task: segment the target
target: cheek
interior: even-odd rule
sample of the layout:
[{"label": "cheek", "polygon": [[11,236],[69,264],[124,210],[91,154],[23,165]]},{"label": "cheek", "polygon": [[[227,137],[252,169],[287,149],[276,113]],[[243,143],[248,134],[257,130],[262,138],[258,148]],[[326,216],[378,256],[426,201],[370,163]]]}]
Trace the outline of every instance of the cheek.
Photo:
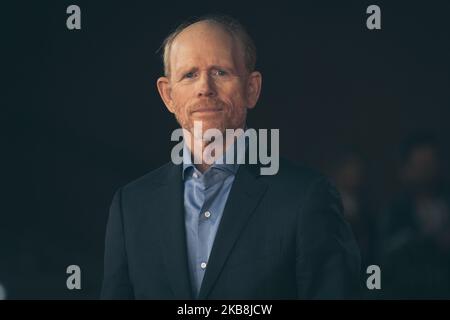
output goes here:
[{"label": "cheek", "polygon": [[247,109],[247,101],[244,96],[242,92],[238,92],[233,98],[233,108],[231,117],[238,121],[240,121],[245,117]]},{"label": "cheek", "polygon": [[182,117],[185,118],[187,114],[186,105],[188,100],[187,97],[186,92],[185,94],[184,90],[179,89],[172,93],[172,100],[174,105],[175,113],[176,113],[178,117]]},{"label": "cheek", "polygon": [[235,127],[241,125],[243,121],[245,121],[246,116],[247,112],[246,113],[247,109],[245,101],[241,95],[234,95],[236,96],[230,98],[230,100],[227,104],[230,106],[225,117],[226,117],[225,121],[229,126],[234,128]]},{"label": "cheek", "polygon": [[235,84],[233,84],[229,86],[225,86],[222,91],[224,96],[223,100],[234,109],[239,109],[246,108],[247,104],[247,101],[245,93],[243,86],[239,83]]}]

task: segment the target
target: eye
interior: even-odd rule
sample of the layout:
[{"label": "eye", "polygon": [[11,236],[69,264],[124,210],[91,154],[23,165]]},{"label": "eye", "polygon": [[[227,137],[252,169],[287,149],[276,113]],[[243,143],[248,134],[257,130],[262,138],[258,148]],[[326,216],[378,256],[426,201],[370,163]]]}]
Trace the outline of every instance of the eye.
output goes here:
[{"label": "eye", "polygon": [[193,78],[195,76],[194,72],[190,72],[186,73],[183,77],[184,78]]},{"label": "eye", "polygon": [[214,75],[220,76],[224,76],[227,75],[227,72],[223,70],[216,70],[214,73]]}]

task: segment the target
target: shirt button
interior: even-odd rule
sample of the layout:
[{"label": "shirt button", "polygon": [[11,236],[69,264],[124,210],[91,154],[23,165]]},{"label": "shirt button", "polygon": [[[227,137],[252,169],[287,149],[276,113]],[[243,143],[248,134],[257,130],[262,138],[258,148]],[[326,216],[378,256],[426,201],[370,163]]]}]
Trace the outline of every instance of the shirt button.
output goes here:
[{"label": "shirt button", "polygon": [[195,172],[194,171],[193,176],[194,178],[198,178],[198,174]]},{"label": "shirt button", "polygon": [[211,215],[212,214],[208,211],[207,210],[204,214],[206,218],[209,218]]},{"label": "shirt button", "polygon": [[202,262],[200,266],[201,266],[202,269],[205,269],[207,265],[205,262]]}]

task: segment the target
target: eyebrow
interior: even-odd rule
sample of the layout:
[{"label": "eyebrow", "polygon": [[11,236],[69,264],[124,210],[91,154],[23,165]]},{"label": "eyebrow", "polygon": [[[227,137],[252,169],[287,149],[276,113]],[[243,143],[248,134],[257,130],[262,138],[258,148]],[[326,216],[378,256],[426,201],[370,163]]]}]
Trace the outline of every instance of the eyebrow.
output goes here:
[{"label": "eyebrow", "polygon": [[[224,70],[232,74],[236,74],[237,75],[235,68],[224,66],[217,65],[213,65],[208,68],[209,69],[219,69]],[[181,69],[181,71],[177,72],[178,71],[174,72],[178,75],[182,76],[190,72],[194,72],[199,70],[199,68],[197,67],[190,67],[192,68]]]}]

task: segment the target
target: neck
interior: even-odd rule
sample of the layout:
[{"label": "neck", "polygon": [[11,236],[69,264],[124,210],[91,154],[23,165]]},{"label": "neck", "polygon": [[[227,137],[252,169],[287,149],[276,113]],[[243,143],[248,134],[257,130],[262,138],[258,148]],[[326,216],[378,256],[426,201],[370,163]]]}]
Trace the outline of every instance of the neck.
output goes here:
[{"label": "neck", "polygon": [[184,129],[183,132],[184,140],[188,148],[191,153],[191,159],[194,165],[199,171],[203,173],[211,167],[214,161],[225,153],[226,150],[233,144],[235,139],[232,139],[232,141],[227,141],[226,136],[223,132],[222,135],[222,148],[218,148],[217,141],[214,149],[212,148],[213,152],[205,152],[205,148],[209,145],[215,141],[207,141],[202,137],[197,137],[187,130]]}]

